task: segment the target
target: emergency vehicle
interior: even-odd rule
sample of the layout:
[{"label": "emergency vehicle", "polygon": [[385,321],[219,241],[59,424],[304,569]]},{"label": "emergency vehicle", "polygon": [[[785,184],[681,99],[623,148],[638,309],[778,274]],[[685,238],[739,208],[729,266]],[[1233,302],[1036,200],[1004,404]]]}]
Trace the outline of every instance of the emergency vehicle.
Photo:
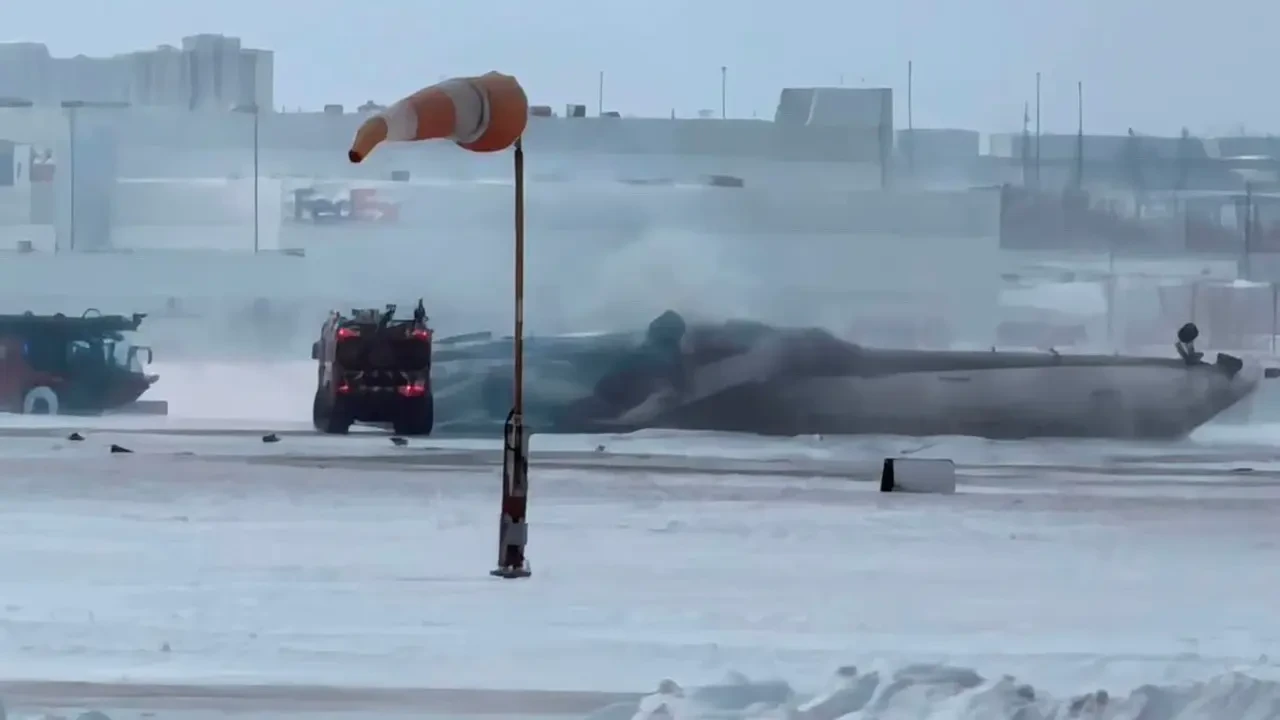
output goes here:
[{"label": "emergency vehicle", "polygon": [[322,327],[320,339],[312,346],[312,359],[317,360],[317,384],[313,404],[313,425],[318,431],[329,434],[345,434],[353,423],[388,425],[399,435],[430,435],[434,424],[434,401],[430,380],[432,357],[432,332],[421,299],[411,319],[395,320],[396,305],[388,305],[382,313],[374,309],[353,311],[349,317],[337,312],[331,313]]},{"label": "emergency vehicle", "polygon": [[94,414],[131,410],[154,414],[168,412],[166,403],[140,403],[139,398],[158,381],[158,376],[145,370],[152,360],[151,348],[130,342],[129,334],[137,331],[145,315],[103,315],[95,309],[88,309],[81,316],[21,314],[0,316],[0,411],[27,414]]}]

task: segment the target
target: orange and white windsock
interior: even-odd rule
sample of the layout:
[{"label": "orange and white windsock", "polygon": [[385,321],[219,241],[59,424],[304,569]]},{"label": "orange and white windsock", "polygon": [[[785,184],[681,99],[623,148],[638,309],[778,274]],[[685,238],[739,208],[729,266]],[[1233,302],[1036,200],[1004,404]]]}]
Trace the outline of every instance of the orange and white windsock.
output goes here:
[{"label": "orange and white windsock", "polygon": [[350,162],[360,163],[381,143],[447,139],[472,152],[497,152],[512,146],[524,132],[528,122],[528,100],[524,89],[514,77],[490,71],[482,76],[452,78],[422,89],[398,101],[385,110],[365,121],[358,130],[348,154]]}]

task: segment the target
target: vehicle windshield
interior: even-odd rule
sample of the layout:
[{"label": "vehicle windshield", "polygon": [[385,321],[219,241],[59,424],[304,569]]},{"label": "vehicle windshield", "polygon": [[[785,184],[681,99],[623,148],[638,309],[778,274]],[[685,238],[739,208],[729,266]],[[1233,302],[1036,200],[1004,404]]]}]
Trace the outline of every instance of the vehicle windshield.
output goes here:
[{"label": "vehicle windshield", "polygon": [[77,340],[70,343],[69,354],[72,358],[89,358],[100,357],[106,366],[122,368],[131,372],[140,373],[144,372],[144,361],[149,362],[149,353],[141,346],[135,345],[127,335],[119,339],[106,338],[100,341]]},{"label": "vehicle windshield", "polygon": [[119,341],[109,340],[104,343],[104,354],[108,364],[122,367],[133,372],[142,372],[143,368],[139,357],[133,350],[134,346],[126,341]]}]

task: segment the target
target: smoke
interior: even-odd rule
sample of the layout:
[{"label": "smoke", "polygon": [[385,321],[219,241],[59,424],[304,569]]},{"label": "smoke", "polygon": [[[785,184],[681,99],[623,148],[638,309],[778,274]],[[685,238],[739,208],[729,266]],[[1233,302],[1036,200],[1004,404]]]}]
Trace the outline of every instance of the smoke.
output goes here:
[{"label": "smoke", "polygon": [[145,398],[169,402],[169,416],[187,420],[211,420],[226,421],[247,420],[302,424],[308,422],[315,387],[316,373],[314,364],[306,361],[285,362],[157,362],[152,370],[161,378]]},{"label": "smoke", "polygon": [[753,277],[741,267],[727,238],[674,229],[653,229],[645,232],[636,240],[605,254],[576,283],[565,277],[556,300],[563,316],[556,324],[568,327],[608,329],[623,327],[642,327],[664,310],[673,309],[692,319],[718,319],[752,315],[755,295]]}]

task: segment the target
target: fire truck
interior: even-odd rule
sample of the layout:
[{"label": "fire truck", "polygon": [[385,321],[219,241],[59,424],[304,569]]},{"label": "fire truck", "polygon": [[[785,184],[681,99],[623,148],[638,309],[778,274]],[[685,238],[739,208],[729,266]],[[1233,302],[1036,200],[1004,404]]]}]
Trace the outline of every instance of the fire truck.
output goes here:
[{"label": "fire truck", "polygon": [[353,423],[388,425],[399,435],[430,435],[434,424],[434,401],[430,380],[432,357],[432,333],[421,299],[411,319],[396,320],[396,305],[387,305],[385,311],[354,309],[349,317],[333,311],[322,327],[320,339],[312,345],[312,359],[318,361],[317,385],[313,403],[313,425],[318,431],[329,434],[345,434]]},{"label": "fire truck", "polygon": [[128,334],[137,331],[145,315],[103,315],[95,309],[88,309],[81,316],[21,314],[0,316],[0,411],[27,414],[57,415],[64,414],[80,415],[122,411],[162,414],[168,412],[166,403],[140,402],[140,398],[159,378],[145,370],[152,360],[151,348],[130,342]]}]

